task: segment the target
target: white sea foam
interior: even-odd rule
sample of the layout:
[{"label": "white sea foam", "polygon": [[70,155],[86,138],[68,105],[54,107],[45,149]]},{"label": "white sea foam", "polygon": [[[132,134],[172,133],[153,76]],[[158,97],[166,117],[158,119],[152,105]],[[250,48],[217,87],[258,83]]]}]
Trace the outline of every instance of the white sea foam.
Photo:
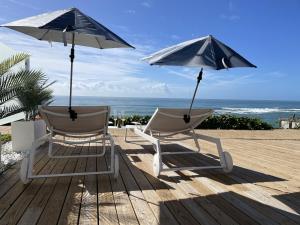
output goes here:
[{"label": "white sea foam", "polygon": [[300,109],[294,108],[237,108],[223,107],[225,108],[215,110],[216,113],[223,114],[233,113],[236,114],[257,114],[276,113],[300,113]]}]

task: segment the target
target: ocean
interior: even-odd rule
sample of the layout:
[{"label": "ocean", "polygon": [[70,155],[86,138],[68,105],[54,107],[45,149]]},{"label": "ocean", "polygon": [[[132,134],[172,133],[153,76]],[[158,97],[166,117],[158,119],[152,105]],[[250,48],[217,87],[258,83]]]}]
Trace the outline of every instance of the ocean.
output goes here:
[{"label": "ocean", "polygon": [[[278,128],[278,122],[280,118],[286,118],[294,116],[292,115],[300,116],[300,101],[285,101],[263,100],[232,100],[210,99],[196,99],[194,103],[194,107],[207,108],[211,108],[215,110],[215,114],[232,114],[242,116],[247,116],[260,118]],[[142,115],[152,115],[157,107],[181,107],[179,108],[189,107],[191,99],[158,98],[144,98],[122,97],[108,97],[74,96],[72,102],[73,105],[110,105],[112,108],[111,114],[115,115],[119,114],[126,115],[131,115],[135,114]],[[52,105],[68,105],[68,96],[55,96],[55,99]]]}]

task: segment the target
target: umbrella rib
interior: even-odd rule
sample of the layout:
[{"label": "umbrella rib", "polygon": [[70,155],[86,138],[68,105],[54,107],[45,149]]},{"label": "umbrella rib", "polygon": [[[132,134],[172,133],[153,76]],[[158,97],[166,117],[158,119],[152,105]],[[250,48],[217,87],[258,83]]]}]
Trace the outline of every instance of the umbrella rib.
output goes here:
[{"label": "umbrella rib", "polygon": [[37,40],[43,40],[44,37],[49,33],[50,29],[45,30],[47,31]]},{"label": "umbrella rib", "polygon": [[212,57],[213,57],[213,61],[215,66],[216,69],[217,67],[215,55],[215,50],[213,44],[212,44],[212,38],[210,38],[210,42],[211,42],[210,44]]},{"label": "umbrella rib", "polygon": [[98,44],[100,49],[104,49],[103,48],[100,43],[96,35],[95,38]]}]

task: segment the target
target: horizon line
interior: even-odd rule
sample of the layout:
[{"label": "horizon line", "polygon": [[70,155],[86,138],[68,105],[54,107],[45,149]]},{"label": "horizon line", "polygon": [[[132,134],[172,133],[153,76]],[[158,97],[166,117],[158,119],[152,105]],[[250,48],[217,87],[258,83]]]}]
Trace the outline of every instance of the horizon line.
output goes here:
[{"label": "horizon line", "polygon": [[[128,98],[147,99],[170,99],[187,100],[191,100],[192,98],[187,97],[183,98],[175,97],[143,97],[137,96],[139,97],[127,96],[101,96],[83,95],[75,95],[71,97],[73,98],[76,97],[83,97],[102,98]],[[300,102],[300,100],[295,100],[277,99],[240,99],[222,98],[195,98],[195,100],[216,100],[235,101],[275,101],[294,102]],[[67,95],[54,95],[54,97],[64,97],[69,98],[69,96]]]}]

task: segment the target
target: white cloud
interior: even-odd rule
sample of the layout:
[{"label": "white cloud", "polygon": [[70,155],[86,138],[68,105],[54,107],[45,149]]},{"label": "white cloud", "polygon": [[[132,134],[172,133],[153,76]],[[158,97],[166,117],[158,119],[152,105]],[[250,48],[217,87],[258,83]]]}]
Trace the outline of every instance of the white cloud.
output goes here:
[{"label": "white cloud", "polygon": [[175,34],[173,34],[172,33],[171,38],[175,40],[179,40],[180,38],[180,36]]},{"label": "white cloud", "polygon": [[128,9],[124,11],[124,13],[131,14],[135,14],[136,12],[137,11],[132,9]]},{"label": "white cloud", "polygon": [[147,8],[151,8],[151,4],[148,2],[145,1],[141,3],[141,5]]},{"label": "white cloud", "polygon": [[[149,49],[149,45],[145,47],[136,45],[137,50],[129,49],[108,49],[102,50],[78,46],[75,47],[75,53],[73,89],[74,95],[91,95],[114,96],[140,96],[167,97],[171,92],[169,87],[166,83],[148,78],[145,78],[144,71],[149,67],[146,63],[141,61],[141,59]],[[31,54],[31,64],[33,68],[41,68],[48,76],[52,80],[58,80],[53,86],[56,95],[68,95],[69,85],[69,75],[70,67],[69,56],[70,46],[65,47],[60,43],[53,43],[53,48],[46,42],[37,40],[8,30],[0,31],[0,38],[4,43],[18,51],[26,52]]]},{"label": "white cloud", "polygon": [[[183,67],[179,67],[175,70],[176,69],[170,69],[166,68],[165,70],[170,74],[184,78],[190,80],[196,81],[196,79],[200,71],[200,69],[199,68]],[[213,79],[210,77],[213,77],[215,73],[210,70],[204,70],[203,77],[203,79]]]},{"label": "white cloud", "polygon": [[221,14],[220,17],[222,19],[232,21],[236,21],[240,19],[240,16],[239,15],[231,14],[232,15],[226,14]]},{"label": "white cloud", "polygon": [[232,1],[229,1],[228,3],[228,7],[229,11],[233,11],[235,7]]},{"label": "white cloud", "polygon": [[235,5],[232,1],[228,1],[227,12],[221,14],[220,17],[222,19],[232,21],[236,21],[240,19],[240,15],[236,12],[237,10],[236,6]]},{"label": "white cloud", "polygon": [[[168,97],[171,92],[167,84],[165,83],[156,82],[146,78],[140,78],[136,77],[124,76],[118,79],[114,80],[109,80],[105,79],[101,82],[101,75],[97,81],[87,79],[74,82],[73,90],[76,90],[77,95],[86,96],[104,96],[117,97],[121,96],[132,97],[139,97],[137,96],[146,97]],[[63,82],[55,86],[55,93],[58,95],[64,95],[66,94],[60,90],[69,89],[69,82]]]},{"label": "white cloud", "polygon": [[[191,97],[194,90],[199,68],[177,67],[151,67],[146,63],[140,60],[146,55],[159,49],[149,45],[133,44],[137,50],[129,49],[109,49],[101,50],[92,48],[76,46],[75,53],[73,91],[73,95],[110,96],[139,97]],[[41,68],[47,74],[51,81],[58,80],[53,86],[55,95],[69,95],[69,75],[70,67],[69,56],[70,46],[64,47],[62,43],[53,43],[53,48],[46,42],[36,40],[27,36],[5,29],[0,29],[0,41],[18,51],[26,52],[31,54],[31,66],[34,68]],[[231,98],[240,97],[239,90],[243,97],[247,93],[253,93],[248,89],[253,89],[258,85],[262,86],[276,80],[280,80],[286,75],[278,71],[270,72],[266,71],[261,74],[252,69],[249,74],[236,69],[216,71],[205,69],[199,91],[198,96],[202,98]],[[175,75],[177,79],[173,79]]]}]

